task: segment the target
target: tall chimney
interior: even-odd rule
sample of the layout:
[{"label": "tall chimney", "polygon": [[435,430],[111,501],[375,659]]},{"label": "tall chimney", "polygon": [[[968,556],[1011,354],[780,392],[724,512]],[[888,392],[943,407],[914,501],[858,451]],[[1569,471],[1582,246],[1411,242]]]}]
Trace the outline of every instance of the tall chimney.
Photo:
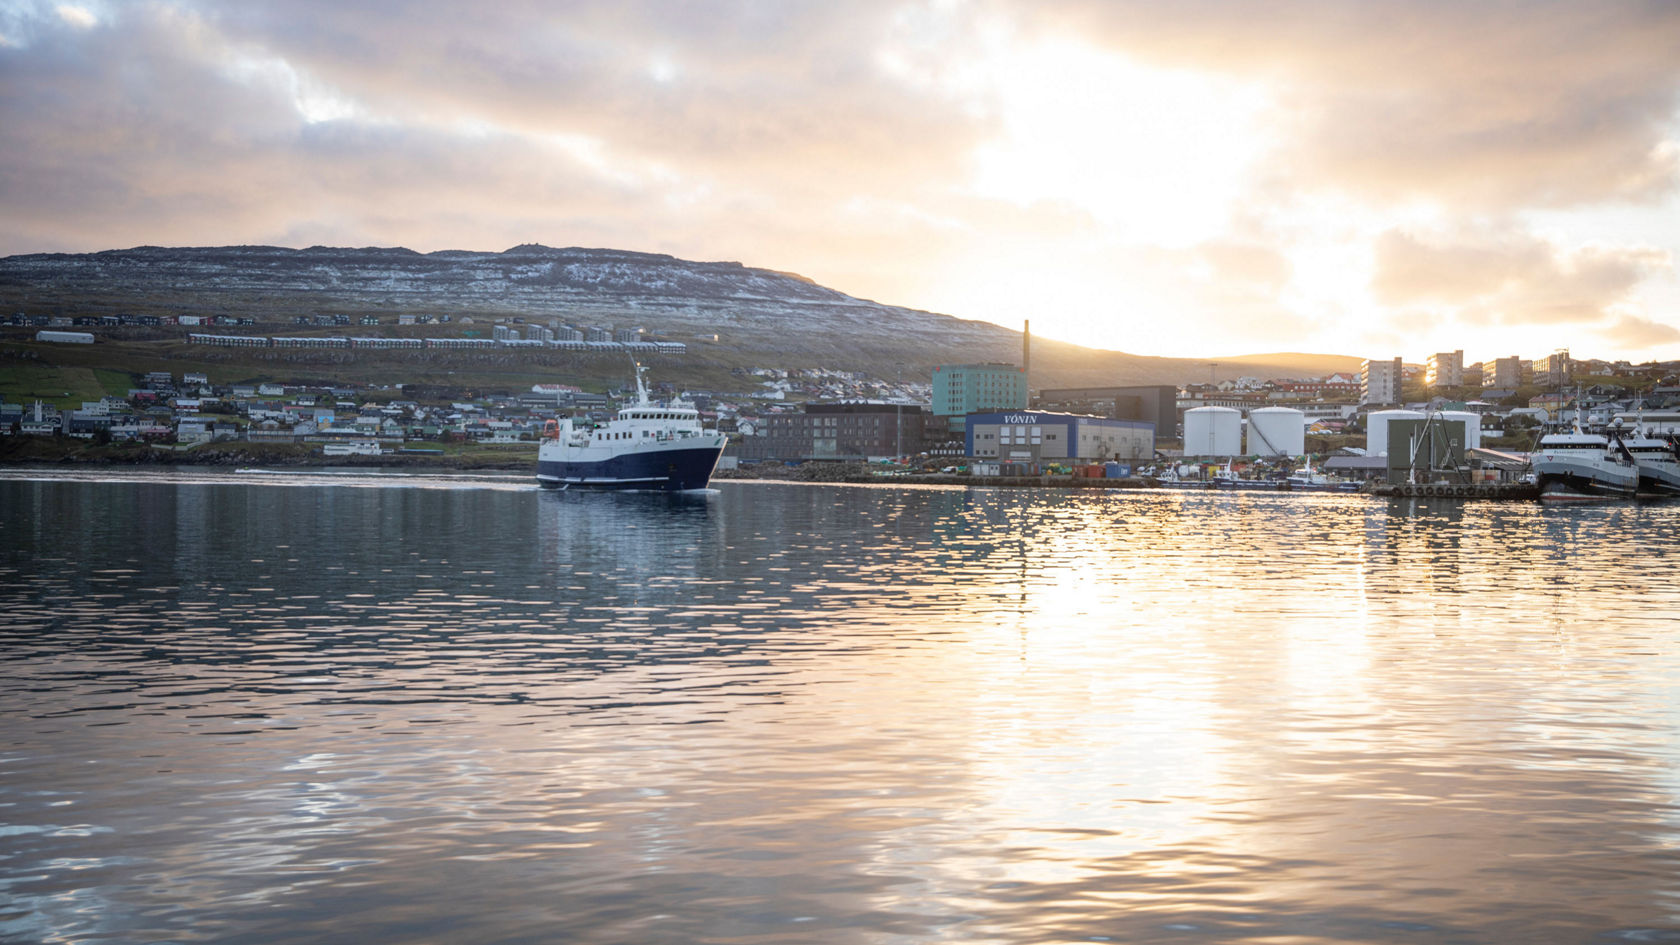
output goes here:
[{"label": "tall chimney", "polygon": [[1023,335],[1022,364],[1022,373],[1028,375],[1028,381],[1030,386],[1030,344],[1031,340],[1030,329],[1030,320],[1024,320]]}]

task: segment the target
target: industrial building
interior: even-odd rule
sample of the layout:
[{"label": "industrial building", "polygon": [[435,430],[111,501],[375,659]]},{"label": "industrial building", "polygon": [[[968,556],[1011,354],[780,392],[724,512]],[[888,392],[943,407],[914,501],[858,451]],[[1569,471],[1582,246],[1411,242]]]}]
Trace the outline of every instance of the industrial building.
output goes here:
[{"label": "industrial building", "polygon": [[90,333],[43,330],[36,333],[35,340],[39,342],[90,344],[94,343],[94,336]]},{"label": "industrial building", "polygon": [[1093,415],[1117,419],[1145,421],[1154,424],[1157,434],[1165,439],[1175,436],[1178,423],[1177,397],[1179,388],[1169,385],[1152,385],[1057,389],[1047,389],[1039,392],[1035,404],[1037,409],[1075,414]]},{"label": "industrial building", "polygon": [[807,460],[862,461],[891,458],[922,451],[927,412],[920,406],[873,403],[839,403],[835,404],[808,404],[802,413],[774,414],[765,417],[762,432],[742,439],[736,454],[744,461],[803,461]]},{"label": "industrial building", "polygon": [[[1366,418],[1367,434],[1366,454],[1371,457],[1409,455],[1416,446],[1409,437],[1410,433],[1426,425],[1435,425],[1451,431],[1453,440],[1459,444],[1459,450],[1481,448],[1481,419],[1479,414],[1469,411],[1440,411],[1430,412],[1397,409],[1371,412]],[[1400,431],[1409,431],[1403,437]]]},{"label": "industrial building", "polygon": [[965,418],[966,454],[977,459],[1003,462],[1034,463],[1049,461],[1147,460],[1154,456],[1155,426],[1150,422],[1081,415],[1022,410],[971,414]]},{"label": "industrial building", "polygon": [[[1386,423],[1386,477],[1389,482],[1409,482],[1421,476],[1431,482],[1443,472],[1466,474],[1470,467],[1465,451],[1479,448],[1479,418],[1473,414],[1436,412],[1409,418],[1389,418]],[[1402,411],[1387,411],[1392,415]]]}]

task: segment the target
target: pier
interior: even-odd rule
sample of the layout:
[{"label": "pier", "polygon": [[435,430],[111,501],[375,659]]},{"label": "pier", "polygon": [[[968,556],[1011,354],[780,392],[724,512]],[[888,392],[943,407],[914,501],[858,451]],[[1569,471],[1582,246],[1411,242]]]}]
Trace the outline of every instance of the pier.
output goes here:
[{"label": "pier", "polygon": [[1436,498],[1470,500],[1538,500],[1540,488],[1532,482],[1456,483],[1380,483],[1371,487],[1370,494],[1378,496],[1401,498]]}]

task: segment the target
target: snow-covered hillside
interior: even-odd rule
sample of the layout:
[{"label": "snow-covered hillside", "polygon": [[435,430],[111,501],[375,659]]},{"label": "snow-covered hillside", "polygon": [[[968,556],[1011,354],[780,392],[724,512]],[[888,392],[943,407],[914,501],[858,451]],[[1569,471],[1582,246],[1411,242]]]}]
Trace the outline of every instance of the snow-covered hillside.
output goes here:
[{"label": "snow-covered hillside", "polygon": [[[443,251],[424,254],[402,248],[148,247],[83,254],[23,254],[0,259],[0,307],[58,314],[122,312],[253,315],[271,329],[290,325],[294,314],[378,314],[388,323],[401,313],[503,318],[610,328],[638,327],[661,339],[687,342],[695,354],[747,365],[820,366],[892,376],[938,364],[1021,360],[1021,333],[1011,328],[855,298],[802,277],[730,262],[695,262],[657,254],[523,244],[501,252]],[[1185,382],[1207,377],[1206,362],[1100,351],[1040,339],[1033,344],[1033,387]],[[1269,376],[1314,375],[1345,368],[1350,359],[1336,359],[1333,369],[1298,355],[1247,359],[1242,373]]]}]

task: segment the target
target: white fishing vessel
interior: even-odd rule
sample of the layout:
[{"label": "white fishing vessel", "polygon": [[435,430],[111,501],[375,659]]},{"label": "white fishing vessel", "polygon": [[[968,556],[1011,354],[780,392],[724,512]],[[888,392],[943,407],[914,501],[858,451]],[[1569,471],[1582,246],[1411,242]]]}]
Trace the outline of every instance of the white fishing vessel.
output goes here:
[{"label": "white fishing vessel", "polygon": [[1616,434],[1616,440],[1628,453],[1637,467],[1638,475],[1637,493],[1641,495],[1658,496],[1680,496],[1680,445],[1648,433],[1642,423],[1636,422],[1630,432]]},{"label": "white fishing vessel", "polygon": [[1530,459],[1532,473],[1543,500],[1626,498],[1635,496],[1640,480],[1639,468],[1629,452],[1606,435],[1583,432],[1578,413],[1572,430],[1544,435]]},{"label": "white fishing vessel", "polygon": [[618,411],[614,419],[598,422],[573,417],[550,422],[538,449],[537,479],[545,487],[625,490],[686,491],[705,489],[723,451],[726,436],[704,428],[697,407],[681,398],[665,403],[652,401],[644,381],[645,368],[636,364],[636,400]]},{"label": "white fishing vessel", "polygon": [[1315,468],[1309,459],[1302,467],[1289,475],[1285,481],[1287,490],[1295,491],[1344,492],[1354,492],[1358,490],[1358,483],[1329,476]]}]

